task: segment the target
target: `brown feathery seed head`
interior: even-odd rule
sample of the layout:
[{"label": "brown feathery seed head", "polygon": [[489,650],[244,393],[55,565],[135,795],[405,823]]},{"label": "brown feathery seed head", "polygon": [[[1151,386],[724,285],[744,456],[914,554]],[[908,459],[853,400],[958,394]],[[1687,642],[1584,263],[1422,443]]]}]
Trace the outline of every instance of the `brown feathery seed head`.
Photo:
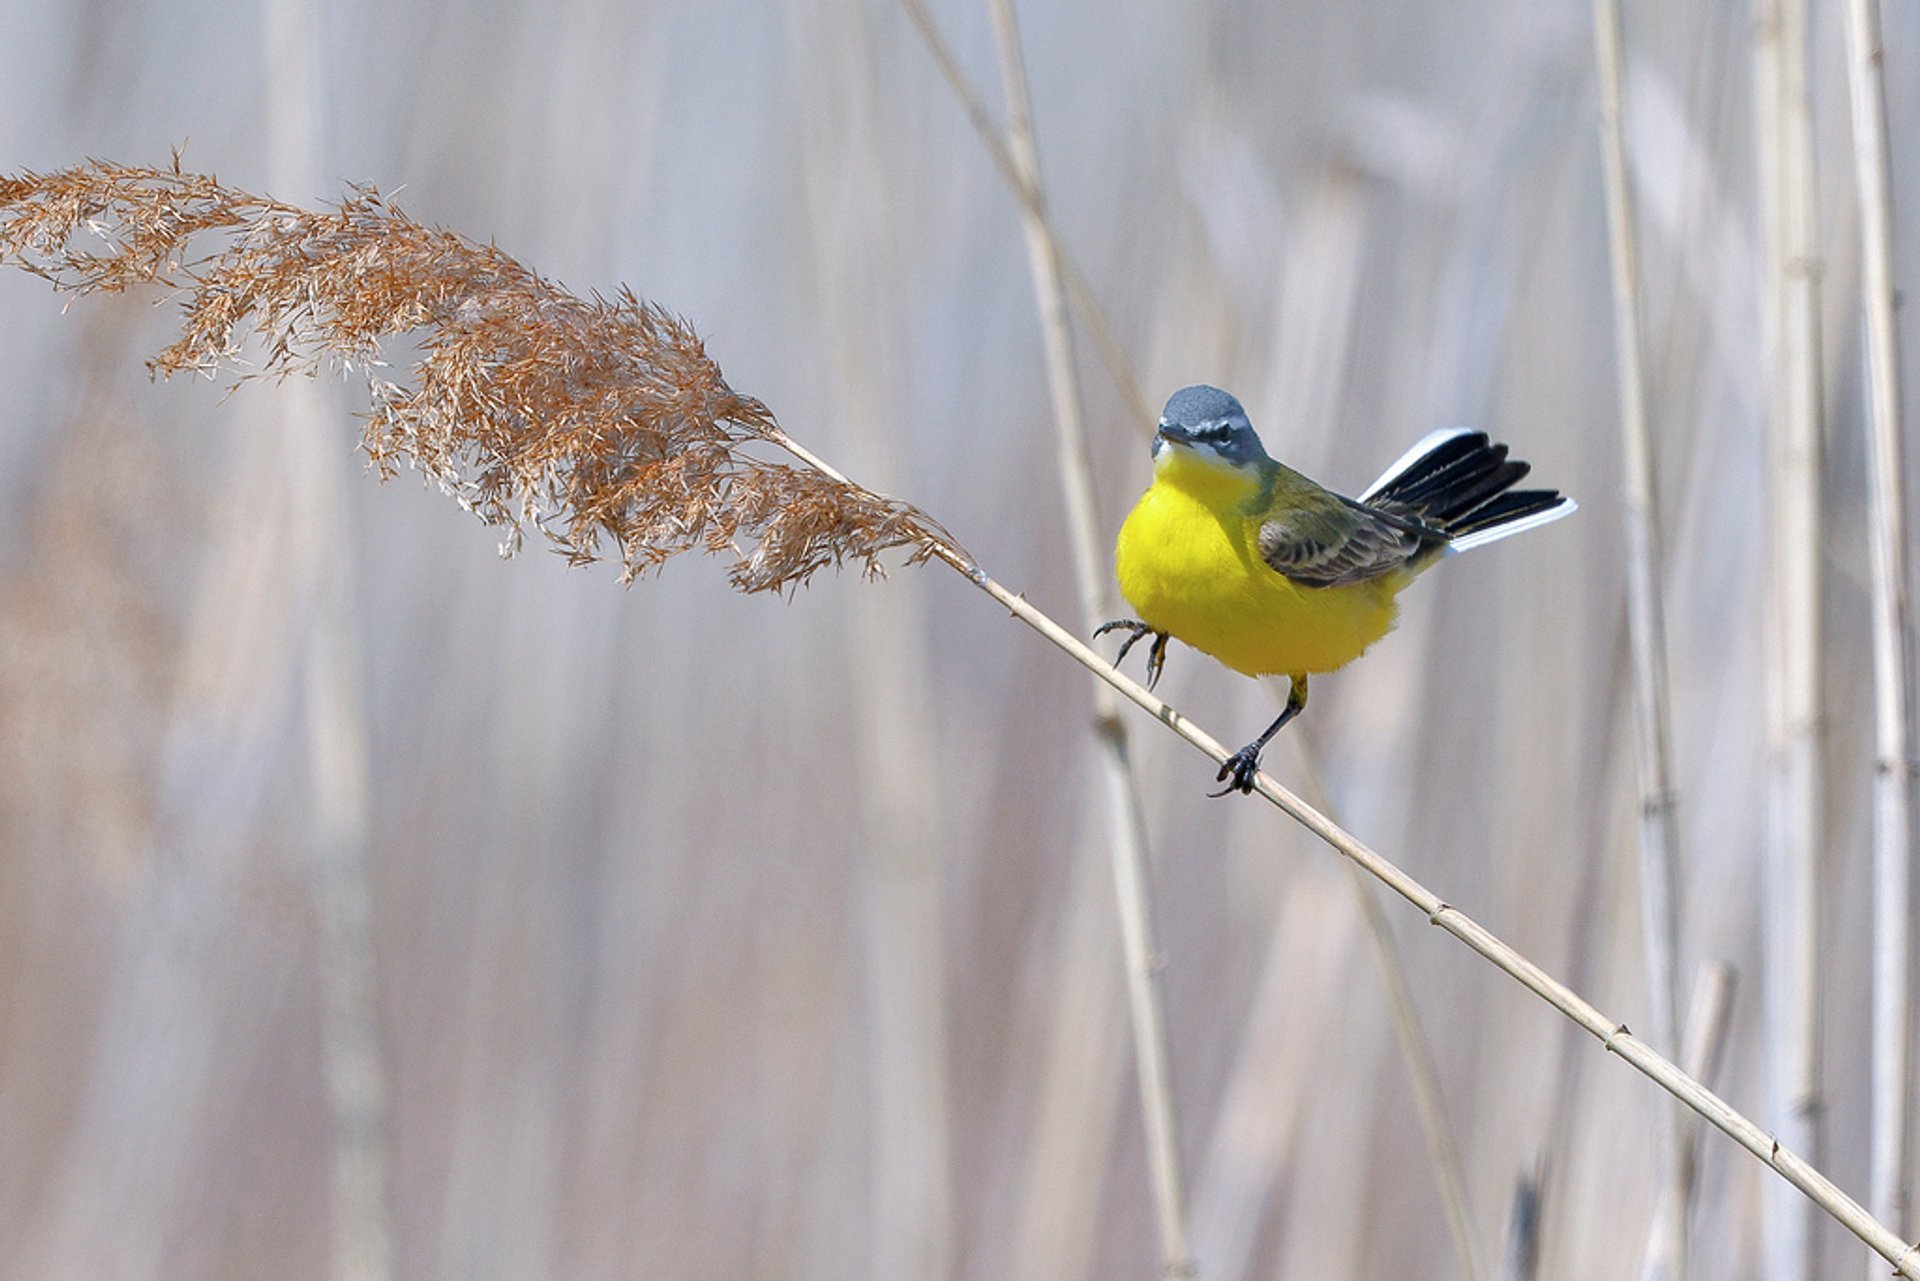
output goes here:
[{"label": "brown feathery seed head", "polygon": [[[182,294],[182,335],[149,363],[157,374],[231,372],[238,381],[359,366],[372,393],[362,446],[383,479],[406,461],[490,524],[506,527],[509,554],[531,524],[575,564],[595,561],[610,542],[628,581],[691,548],[736,555],[729,577],[744,591],[781,590],[848,560],[877,576],[885,550],[953,543],[924,513],[812,468],[766,463],[741,446],[784,440],[768,407],[730,389],[690,323],[626,290],[582,298],[528,270],[497,248],[415,222],[369,187],[355,187],[335,209],[313,212],[252,195],[180,168],[178,156],[169,170],[90,163],[52,174],[0,177],[0,259],[42,276],[61,290],[84,294],[156,283]],[[408,376],[391,380],[379,374],[383,341],[404,338],[417,346]],[[189,240],[220,232],[215,245],[189,258]],[[242,356],[248,338],[264,352],[250,367]]]}]

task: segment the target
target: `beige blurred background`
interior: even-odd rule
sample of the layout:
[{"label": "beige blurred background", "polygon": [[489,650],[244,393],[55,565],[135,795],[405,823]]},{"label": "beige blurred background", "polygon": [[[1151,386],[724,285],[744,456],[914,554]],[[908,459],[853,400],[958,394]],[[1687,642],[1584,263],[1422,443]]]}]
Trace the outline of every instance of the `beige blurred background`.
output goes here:
[{"label": "beige blurred background", "polygon": [[[941,567],[822,579],[790,601],[731,595],[717,564],[689,558],[629,590],[532,547],[519,557],[415,476],[375,485],[354,450],[355,380],[283,388],[147,381],[171,314],[148,298],[63,302],[14,271],[0,285],[0,1251],[6,1279],[315,1278],[352,1275],[331,1244],[351,1187],[346,1245],[399,1278],[1130,1278],[1158,1272],[1084,674]],[[1611,319],[1588,9],[1507,1],[1222,6],[1031,1],[1021,6],[1044,165],[1058,222],[1153,401],[1195,380],[1235,389],[1276,455],[1350,493],[1431,427],[1484,426],[1583,504],[1576,519],[1452,563],[1407,595],[1401,628],[1356,668],[1315,682],[1312,712],[1268,757],[1287,780],[1310,749],[1348,826],[1630,1025],[1644,1020]],[[1066,621],[1076,616],[1034,307],[1016,207],[903,11],[887,0],[178,4],[4,0],[0,25],[0,170],[167,160],[308,204],[360,180],[581,290],[627,285],[695,320],[732,381],[839,466],[936,514],[994,575]],[[1199,1276],[1328,1280],[1456,1275],[1411,1092],[1351,890],[1335,856],[1260,803],[1207,799],[1211,766],[1137,717]],[[1663,493],[1684,875],[1682,973],[1723,957],[1740,975],[1720,1088],[1759,1115],[1768,409],[1748,7],[1630,5],[1629,139],[1647,264],[1650,373]],[[1433,1049],[1484,1256],[1499,1258],[1520,1176],[1543,1174],[1540,1278],[1636,1276],[1656,1184],[1657,1090],[1397,900],[1386,904]],[[1837,9],[1816,26],[1828,418],[1825,1168],[1864,1194],[1868,697],[1857,268]],[[1709,1135],[1693,1229],[1696,1277],[1753,1276],[1762,1215],[1758,1164]],[[1082,343],[1105,538],[1147,477],[1146,433]],[[1273,694],[1177,647],[1160,692],[1236,744],[1271,718]],[[1886,33],[1898,194],[1913,189],[1920,21],[1893,5]],[[985,7],[933,5],[969,76],[999,101]],[[1898,278],[1913,280],[1914,204],[1897,210]],[[1827,1231],[1826,1262],[1857,1276],[1865,1251]]]}]

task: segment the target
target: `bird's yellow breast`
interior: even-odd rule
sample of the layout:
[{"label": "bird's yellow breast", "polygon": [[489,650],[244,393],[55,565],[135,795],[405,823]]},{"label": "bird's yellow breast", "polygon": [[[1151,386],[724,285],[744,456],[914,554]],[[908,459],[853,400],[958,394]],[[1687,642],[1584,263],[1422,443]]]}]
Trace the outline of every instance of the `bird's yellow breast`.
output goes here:
[{"label": "bird's yellow breast", "polygon": [[1189,451],[1168,449],[1156,459],[1155,479],[1120,529],[1115,567],[1122,592],[1142,620],[1247,675],[1331,672],[1358,657],[1393,626],[1396,614],[1394,592],[1408,580],[1399,575],[1333,587],[1300,586],[1266,565],[1254,544],[1260,522],[1261,480],[1249,471],[1195,458]]}]

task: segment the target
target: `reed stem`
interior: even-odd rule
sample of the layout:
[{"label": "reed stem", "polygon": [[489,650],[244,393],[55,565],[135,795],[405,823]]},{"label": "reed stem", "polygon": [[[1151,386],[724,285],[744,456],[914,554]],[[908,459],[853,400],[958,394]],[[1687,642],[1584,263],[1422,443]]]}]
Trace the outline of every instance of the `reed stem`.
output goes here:
[{"label": "reed stem", "polygon": [[1909,684],[1913,651],[1897,334],[1892,262],[1892,212],[1880,18],[1877,0],[1849,0],[1847,7],[1848,74],[1862,246],[1867,375],[1869,507],[1876,762],[1873,786],[1873,912],[1870,1071],[1869,1204],[1879,1219],[1901,1232],[1908,1217],[1907,1161],[1912,1034],[1911,1018],[1912,694]]},{"label": "reed stem", "polygon": [[[1639,837],[1643,946],[1653,1042],[1668,1054],[1679,1052],[1676,1021],[1680,883],[1675,787],[1673,781],[1658,492],[1644,368],[1640,268],[1623,123],[1623,40],[1618,0],[1594,0],[1593,16],[1601,108],[1600,127],[1608,222],[1623,467],[1627,563],[1627,607],[1631,645],[1641,799]],[[1683,1281],[1687,1274],[1686,1210],[1691,1199],[1691,1165],[1683,1154],[1681,1108],[1662,1110],[1664,1197],[1676,1212],[1654,1217],[1663,1238],[1653,1242],[1645,1275],[1652,1281]]]},{"label": "reed stem", "polygon": [[[1095,682],[1094,715],[1108,819],[1109,845],[1127,979],[1137,1074],[1164,1277],[1172,1281],[1193,1276],[1186,1191],[1165,1015],[1160,953],[1154,930],[1147,821],[1131,759],[1128,732],[1113,691]],[[1094,505],[1092,472],[1057,241],[1050,230],[1017,20],[1010,0],[988,0],[996,36],[1008,122],[1008,146],[1025,199],[1021,206],[1051,395],[1063,507],[1083,623],[1088,634],[1113,615]]]},{"label": "reed stem", "polygon": [[1155,421],[1155,413],[1084,274],[1061,240],[1038,190],[1024,179],[1022,167],[978,94],[972,88],[922,0],[900,0],[1006,184],[1020,202],[1028,222],[1038,226],[1049,242],[1071,306],[1141,430]]},{"label": "reed stem", "polygon": [[[1773,410],[1772,653],[1769,706],[1770,814],[1762,882],[1767,938],[1763,984],[1769,1119],[1781,1143],[1818,1161],[1821,1141],[1819,909],[1819,853],[1825,841],[1820,698],[1822,557],[1819,290],[1805,0],[1763,0],[1757,34],[1760,156],[1772,288]],[[1775,1281],[1803,1281],[1817,1274],[1816,1222],[1804,1203],[1776,1188],[1768,1195],[1768,1275]]]},{"label": "reed stem", "polygon": [[[304,704],[313,823],[309,835],[311,890],[319,941],[317,966],[322,998],[320,1037],[329,1124],[331,1275],[336,1281],[385,1281],[394,1275],[394,1248],[389,1197],[387,1080],[379,1037],[378,978],[368,833],[372,770],[362,662],[356,630],[344,455],[330,428],[340,414],[337,391],[305,378],[289,387],[283,401],[288,450],[298,461],[287,495],[297,507],[297,556],[305,595]],[[270,0],[264,9],[265,59],[269,83],[267,119],[275,184],[284,191],[319,185],[322,102],[320,14],[311,0]]]}]

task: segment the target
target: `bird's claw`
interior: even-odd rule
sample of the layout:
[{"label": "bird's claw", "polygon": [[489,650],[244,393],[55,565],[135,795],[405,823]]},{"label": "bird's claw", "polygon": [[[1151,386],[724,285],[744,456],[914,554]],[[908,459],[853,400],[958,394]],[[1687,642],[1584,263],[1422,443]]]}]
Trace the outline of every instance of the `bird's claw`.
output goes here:
[{"label": "bird's claw", "polygon": [[1147,689],[1153,690],[1164,668],[1167,648],[1170,638],[1169,633],[1158,630],[1139,620],[1122,619],[1107,622],[1096,629],[1093,634],[1096,639],[1110,631],[1123,630],[1129,633],[1114,658],[1114,666],[1118,668],[1134,645],[1148,635],[1155,637],[1149,652],[1147,666]]},{"label": "bird's claw", "polygon": [[1254,781],[1259,769],[1260,748],[1250,744],[1236,752],[1223,763],[1216,776],[1216,781],[1226,782],[1226,786],[1218,792],[1210,793],[1210,797],[1222,797],[1236,791],[1250,795],[1254,789]]},{"label": "bird's claw", "polygon": [[1092,635],[1095,640],[1111,631],[1122,630],[1130,633],[1116,657],[1116,665],[1139,639],[1153,631],[1149,625],[1139,620],[1129,619],[1115,619],[1102,624],[1095,629]]},{"label": "bird's claw", "polygon": [[1147,687],[1149,691],[1153,690],[1163,672],[1170,635],[1165,632],[1158,632],[1150,650],[1147,666]]}]

